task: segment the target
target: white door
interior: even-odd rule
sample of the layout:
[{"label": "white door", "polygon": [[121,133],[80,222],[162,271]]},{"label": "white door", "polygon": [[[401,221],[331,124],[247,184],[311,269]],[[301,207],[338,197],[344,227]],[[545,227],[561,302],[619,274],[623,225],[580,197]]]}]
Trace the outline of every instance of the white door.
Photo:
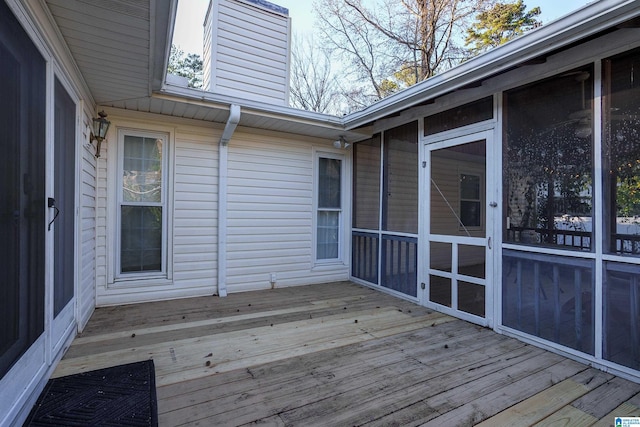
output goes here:
[{"label": "white door", "polygon": [[493,130],[489,130],[442,140],[432,139],[424,145],[425,165],[426,172],[423,176],[422,195],[425,209],[422,214],[427,238],[421,239],[424,267],[422,271],[422,301],[424,305],[466,320],[486,326],[493,326],[493,290],[500,278],[494,277],[494,248],[496,244],[494,236],[494,218],[497,212],[496,192],[492,172],[496,169],[492,163],[492,140]]}]

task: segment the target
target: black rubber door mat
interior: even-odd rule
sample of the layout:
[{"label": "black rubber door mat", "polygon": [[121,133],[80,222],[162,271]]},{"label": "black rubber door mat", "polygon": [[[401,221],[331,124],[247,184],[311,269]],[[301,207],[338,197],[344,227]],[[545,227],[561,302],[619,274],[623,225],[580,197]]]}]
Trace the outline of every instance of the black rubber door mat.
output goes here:
[{"label": "black rubber door mat", "polygon": [[155,427],[158,423],[154,365],[152,359],[58,378],[50,379],[24,425],[29,426],[150,426]]}]

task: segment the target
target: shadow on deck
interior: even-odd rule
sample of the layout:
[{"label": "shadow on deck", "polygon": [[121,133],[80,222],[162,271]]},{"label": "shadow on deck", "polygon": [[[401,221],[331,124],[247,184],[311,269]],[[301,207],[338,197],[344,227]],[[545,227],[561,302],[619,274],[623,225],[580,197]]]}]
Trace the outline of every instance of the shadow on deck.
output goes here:
[{"label": "shadow on deck", "polygon": [[636,384],[477,326],[349,282],[342,282],[229,295],[225,298],[206,297],[97,309],[82,335],[75,340],[53,375],[59,376],[152,358],[155,362],[160,426],[257,424],[282,426],[427,425],[528,425],[613,426],[614,416],[640,416],[640,384]]}]

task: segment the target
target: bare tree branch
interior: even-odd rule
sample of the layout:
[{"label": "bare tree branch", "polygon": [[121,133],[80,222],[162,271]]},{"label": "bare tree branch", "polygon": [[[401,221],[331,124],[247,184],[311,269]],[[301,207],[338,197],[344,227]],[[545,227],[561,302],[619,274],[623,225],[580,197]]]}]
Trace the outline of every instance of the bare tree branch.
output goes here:
[{"label": "bare tree branch", "polygon": [[365,6],[363,0],[316,0],[315,9],[324,44],[333,54],[347,64],[344,74],[356,76],[359,83],[367,83],[373,96],[380,98],[393,91],[426,79],[462,60],[461,49],[457,44],[464,41],[456,39],[456,34],[464,34],[477,14],[490,8],[497,0],[378,0],[370,6]]},{"label": "bare tree branch", "polygon": [[290,102],[292,106],[311,111],[336,114],[340,111],[339,98],[339,89],[331,69],[331,62],[326,52],[315,45],[313,39],[299,35],[294,38],[292,49],[292,56],[290,80]]}]

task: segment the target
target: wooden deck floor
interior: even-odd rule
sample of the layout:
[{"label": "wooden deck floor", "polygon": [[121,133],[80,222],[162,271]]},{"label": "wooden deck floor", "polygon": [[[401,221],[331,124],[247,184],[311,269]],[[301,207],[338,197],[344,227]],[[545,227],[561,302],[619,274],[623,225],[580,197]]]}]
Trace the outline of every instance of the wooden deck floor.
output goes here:
[{"label": "wooden deck floor", "polygon": [[156,367],[159,418],[161,426],[193,425],[212,426],[256,425],[291,426],[423,425],[434,426],[461,426],[479,424],[487,426],[611,426],[615,416],[640,416],[640,384],[636,384],[493,332],[349,282],[327,284],[230,295],[226,298],[210,297],[97,309],[82,336],[76,339],[53,375],[58,376],[152,358]]}]

